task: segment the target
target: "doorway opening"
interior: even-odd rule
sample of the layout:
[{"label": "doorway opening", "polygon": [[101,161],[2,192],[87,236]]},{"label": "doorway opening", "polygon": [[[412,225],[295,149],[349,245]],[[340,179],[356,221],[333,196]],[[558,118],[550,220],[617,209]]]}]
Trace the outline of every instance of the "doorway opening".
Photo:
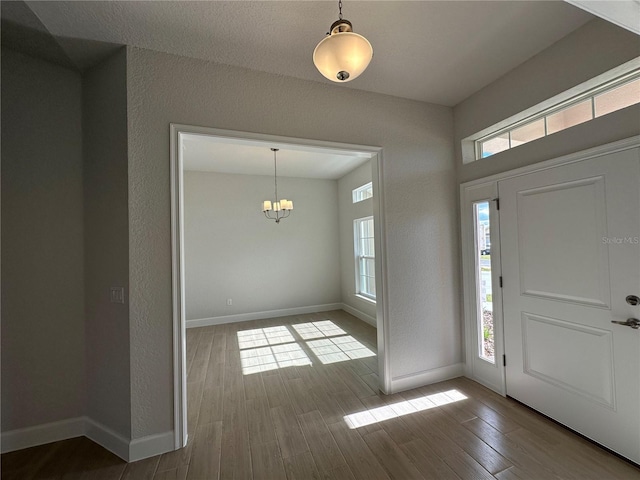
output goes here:
[{"label": "doorway opening", "polygon": [[[194,272],[194,263],[184,253],[191,230],[185,233],[185,210],[185,178],[188,182],[198,171],[223,176],[223,182],[243,176],[265,185],[256,194],[263,198],[237,209],[236,202],[228,203],[229,197],[204,207],[205,211],[217,210],[235,218],[243,214],[251,217],[252,224],[266,225],[268,221],[261,214],[262,200],[270,199],[269,193],[273,194],[273,160],[271,148],[278,148],[278,181],[282,186],[306,178],[329,179],[327,172],[335,171],[333,181],[365,164],[370,165],[370,181],[373,187],[372,210],[374,220],[375,274],[376,296],[371,315],[363,314],[360,318],[377,328],[373,355],[377,354],[378,388],[384,392],[389,391],[390,379],[385,344],[387,339],[386,306],[386,264],[385,257],[382,178],[382,148],[376,147],[333,143],[172,124],[171,129],[172,254],[173,262],[174,384],[174,420],[176,448],[185,447],[187,439],[187,328],[310,313],[337,308],[358,316],[359,310],[345,301],[323,305],[309,305],[305,307],[271,304],[261,308],[248,308],[234,311],[234,295],[219,291],[231,286],[209,289],[224,295],[225,299],[217,301],[223,307],[210,313],[193,307],[197,302],[185,286],[187,277],[185,271],[187,264],[189,273]],[[304,357],[323,359],[365,355],[367,348],[353,349],[339,337],[329,339],[337,350],[325,358],[326,345],[316,351],[314,347],[327,340],[304,342],[297,358],[286,348],[297,343],[270,346],[275,337],[271,336],[264,338],[272,352],[264,357],[244,353],[247,372],[272,367],[277,364],[305,365]],[[270,225],[272,233],[294,221],[296,214],[302,219],[305,212],[305,203],[291,197],[296,206],[291,216],[279,224]],[[214,220],[197,224],[194,228],[218,228],[218,232],[225,229]],[[276,254],[279,262],[287,263],[287,251],[292,252],[291,247]],[[256,158],[264,149],[270,161],[258,165]],[[258,239],[262,234],[254,232],[247,235]],[[293,329],[295,339],[301,334]],[[307,205],[308,220],[311,207]],[[337,202],[333,201],[337,216]],[[247,341],[241,334],[238,339]],[[250,291],[258,292],[256,286]]]}]

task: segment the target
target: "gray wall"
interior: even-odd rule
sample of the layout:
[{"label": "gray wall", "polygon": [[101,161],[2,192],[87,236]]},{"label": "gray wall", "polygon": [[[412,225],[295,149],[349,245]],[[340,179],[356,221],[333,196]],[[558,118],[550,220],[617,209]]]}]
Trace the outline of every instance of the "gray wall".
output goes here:
[{"label": "gray wall", "polygon": [[76,72],[2,48],[2,199],[2,279],[2,429],[6,431],[81,416],[84,410],[83,235],[81,76]]},{"label": "gray wall", "polygon": [[461,140],[505,119],[626,62],[640,55],[640,37],[626,30],[600,19],[594,19],[459,104],[454,109],[456,163],[460,182],[468,181],[629,137],[640,133],[640,105],[636,105],[521,146],[494,155],[487,159],[463,165],[460,144]]},{"label": "gray wall", "polygon": [[[461,362],[461,339],[458,297],[458,252],[455,175],[452,148],[452,109],[398,98],[349,89],[128,47],[129,194],[130,304],[133,438],[171,430],[173,416],[169,133],[170,122],[365,145],[381,145],[384,149],[384,185],[388,260],[390,347],[391,376],[398,377]],[[344,118],[337,119],[335,112],[346,112]]]},{"label": "gray wall", "polygon": [[[87,394],[87,415],[129,439],[131,431],[129,314],[128,307],[129,249],[128,240],[128,182],[126,58],[126,50],[122,50],[84,74],[83,82],[83,111],[85,262],[86,356]],[[122,286],[125,291],[125,304],[110,303],[110,286]]]},{"label": "gray wall", "polygon": [[[273,176],[240,175],[187,171],[184,175],[184,219],[186,316],[188,320],[340,302],[337,181],[327,180],[278,177],[278,185],[281,196],[294,201],[294,210],[290,217],[277,224],[265,218],[261,210],[262,200],[273,200]],[[226,306],[226,298],[232,298],[233,306]]]},{"label": "gray wall", "polygon": [[354,220],[373,215],[373,199],[369,199],[353,204],[352,190],[372,181],[372,169],[371,162],[369,161],[338,180],[338,202],[340,229],[340,270],[342,302],[376,319],[376,304],[355,295],[356,291],[355,278],[354,235]]}]

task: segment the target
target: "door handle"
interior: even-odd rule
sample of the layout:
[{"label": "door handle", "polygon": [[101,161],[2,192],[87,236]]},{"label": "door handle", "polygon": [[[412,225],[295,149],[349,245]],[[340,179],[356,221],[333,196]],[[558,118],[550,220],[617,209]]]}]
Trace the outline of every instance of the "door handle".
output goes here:
[{"label": "door handle", "polygon": [[640,327],[640,320],[639,320],[635,318],[630,318],[625,321],[618,321],[612,320],[611,323],[617,324],[625,326],[628,326],[634,329],[639,329]]}]

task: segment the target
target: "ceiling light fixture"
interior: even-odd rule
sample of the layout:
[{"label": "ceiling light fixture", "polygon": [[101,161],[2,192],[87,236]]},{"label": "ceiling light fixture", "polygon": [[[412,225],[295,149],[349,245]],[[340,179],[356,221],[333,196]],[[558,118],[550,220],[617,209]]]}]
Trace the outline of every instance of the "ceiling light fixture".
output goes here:
[{"label": "ceiling light fixture", "polygon": [[342,0],[339,0],[339,19],[333,23],[326,37],[318,43],[313,53],[313,61],[320,73],[328,79],[340,83],[350,81],[362,74],[369,64],[373,56],[373,49],[369,41],[364,37],[353,32],[351,22],[343,18],[342,11]]},{"label": "ceiling light fixture", "polygon": [[275,200],[272,205],[271,201],[267,200],[263,202],[263,212],[268,219],[271,219],[278,223],[284,218],[288,217],[293,209],[293,202],[285,199],[278,200],[277,179],[277,163],[276,152],[280,150],[276,148],[270,148],[274,153],[274,173],[275,195]]}]

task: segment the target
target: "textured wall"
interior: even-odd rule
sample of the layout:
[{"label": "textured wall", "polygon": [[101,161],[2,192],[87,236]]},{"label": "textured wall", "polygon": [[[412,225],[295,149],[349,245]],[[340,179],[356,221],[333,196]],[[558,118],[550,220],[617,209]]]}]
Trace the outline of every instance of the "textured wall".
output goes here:
[{"label": "textured wall", "polygon": [[[83,79],[83,114],[85,261],[86,357],[87,389],[87,415],[127,438],[131,431],[130,346],[129,342],[128,287],[128,219],[126,51],[123,49],[86,73]],[[125,304],[110,303],[110,286],[125,287]]]},{"label": "textured wall", "polygon": [[[263,200],[273,200],[273,176],[239,175],[186,171],[184,177],[184,222],[186,319],[195,319],[340,302],[337,181],[282,177],[278,178],[279,195],[294,201],[294,210],[290,217],[277,224],[264,218],[261,208]],[[226,306],[226,298],[233,298],[233,306]]]},{"label": "textured wall", "polygon": [[6,431],[81,416],[84,409],[83,243],[81,77],[76,72],[3,49],[2,54],[2,213],[2,347],[2,430]]},{"label": "textured wall", "polygon": [[595,19],[569,35],[454,107],[456,160],[459,181],[463,182],[571,153],[625,138],[637,134],[640,127],[640,106],[631,107],[498,154],[486,160],[463,165],[460,144],[461,140],[505,119],[590,79],[640,55],[640,37],[628,31],[600,19]]},{"label": "textured wall", "polygon": [[457,220],[455,176],[452,146],[452,112],[449,108],[296,79],[128,47],[129,180],[130,316],[131,325],[133,437],[171,430],[173,418],[169,134],[169,124],[173,122],[253,132],[384,147],[383,158],[389,290],[390,359],[392,376],[408,375],[461,362],[461,337],[458,299]]},{"label": "textured wall", "polygon": [[372,172],[371,161],[361,166],[339,179],[338,184],[338,196],[340,231],[340,269],[342,302],[376,319],[376,304],[356,296],[355,289],[354,225],[353,220],[373,215],[373,199],[369,199],[353,204],[352,190],[372,181]]}]

